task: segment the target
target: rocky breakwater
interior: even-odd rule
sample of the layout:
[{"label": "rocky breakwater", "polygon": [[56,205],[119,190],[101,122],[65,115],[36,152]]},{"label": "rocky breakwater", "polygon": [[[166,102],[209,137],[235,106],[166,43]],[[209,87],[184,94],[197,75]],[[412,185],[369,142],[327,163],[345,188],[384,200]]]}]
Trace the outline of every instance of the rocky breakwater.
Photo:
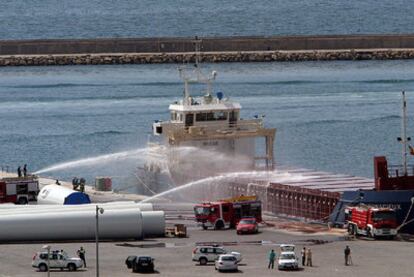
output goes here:
[{"label": "rocky breakwater", "polygon": [[[223,62],[264,62],[287,61],[316,61],[339,60],[375,60],[414,59],[414,49],[409,49],[390,49],[336,50],[320,50],[286,51],[259,51],[237,52],[203,52],[199,54],[201,62],[210,62],[214,63]],[[59,65],[90,65],[113,64],[146,64],[169,63],[177,63],[194,62],[196,53],[191,52],[185,53],[140,53],[86,54],[37,55],[32,55],[0,56],[0,66],[36,66]]]}]

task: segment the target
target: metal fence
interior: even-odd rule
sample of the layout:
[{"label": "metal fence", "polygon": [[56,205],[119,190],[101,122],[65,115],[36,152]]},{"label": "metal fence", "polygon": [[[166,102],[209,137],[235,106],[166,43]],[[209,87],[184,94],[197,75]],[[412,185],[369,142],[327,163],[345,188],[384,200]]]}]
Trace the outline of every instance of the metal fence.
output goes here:
[{"label": "metal fence", "polygon": [[256,183],[243,184],[239,183],[233,183],[229,185],[229,191],[232,196],[242,195],[255,195],[263,202],[263,210],[276,214],[280,214],[317,220],[326,220],[332,212],[336,205],[340,197],[340,193],[323,191],[316,189],[309,189],[301,187],[296,187],[274,183],[258,182]]},{"label": "metal fence", "polygon": [[409,164],[411,165],[407,165],[407,171],[405,175],[404,173],[404,169],[402,165],[388,165],[388,177],[392,178],[393,177],[397,177],[406,175],[407,176],[414,176],[414,164]]}]

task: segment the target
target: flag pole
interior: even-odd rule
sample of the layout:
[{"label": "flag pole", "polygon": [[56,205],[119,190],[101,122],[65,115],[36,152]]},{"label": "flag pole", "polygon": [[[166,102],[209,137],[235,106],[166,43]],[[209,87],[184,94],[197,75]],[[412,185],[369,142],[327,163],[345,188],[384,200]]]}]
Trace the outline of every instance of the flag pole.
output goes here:
[{"label": "flag pole", "polygon": [[406,131],[407,125],[406,106],[406,102],[405,91],[402,91],[402,137],[401,136],[402,142],[402,149],[403,169],[403,175],[406,176],[407,176],[407,138]]}]

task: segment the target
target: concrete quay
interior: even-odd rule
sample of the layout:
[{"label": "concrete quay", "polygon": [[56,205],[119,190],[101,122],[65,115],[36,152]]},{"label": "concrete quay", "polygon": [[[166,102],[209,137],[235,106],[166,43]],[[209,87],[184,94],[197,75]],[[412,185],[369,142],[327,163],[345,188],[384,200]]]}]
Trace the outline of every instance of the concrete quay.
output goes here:
[{"label": "concrete quay", "polygon": [[[197,244],[217,243],[232,251],[237,251],[242,254],[243,259],[239,266],[239,271],[229,275],[242,276],[315,276],[321,277],[342,276],[364,276],[368,277],[389,276],[411,276],[414,268],[411,258],[414,254],[414,248],[410,242],[402,241],[382,241],[362,240],[346,241],[339,235],[316,233],[309,234],[284,232],[268,227],[263,227],[259,234],[241,236],[236,234],[235,230],[205,231],[195,227],[190,221],[170,221],[170,223],[185,223],[188,227],[188,238],[160,238],[141,241],[117,241],[101,242],[99,251],[100,271],[101,276],[138,276],[126,268],[125,259],[130,255],[148,255],[154,258],[156,276],[220,276],[224,273],[216,272],[212,263],[202,267],[191,259],[192,251]],[[44,243],[27,243],[25,244],[2,244],[0,255],[1,276],[44,276],[46,273],[36,271],[31,265],[32,256],[41,249]],[[301,247],[311,247],[313,254],[313,267],[301,267],[298,272],[282,271],[267,268],[267,256],[269,251],[274,248],[279,255],[279,245],[283,243],[292,243],[296,245],[296,252],[299,256]],[[55,270],[51,271],[51,276],[95,276],[96,267],[95,243],[91,242],[50,243],[53,250],[58,249],[64,249],[69,255],[76,256],[76,251],[82,245],[86,251],[87,269],[80,269],[76,272]],[[349,245],[352,252],[353,266],[345,266],[343,250],[345,245]]]}]

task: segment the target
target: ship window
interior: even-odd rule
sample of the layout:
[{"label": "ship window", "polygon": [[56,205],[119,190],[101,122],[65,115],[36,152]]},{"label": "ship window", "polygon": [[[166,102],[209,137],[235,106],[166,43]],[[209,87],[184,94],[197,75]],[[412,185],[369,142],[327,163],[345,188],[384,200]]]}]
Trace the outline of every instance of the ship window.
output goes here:
[{"label": "ship window", "polygon": [[227,118],[227,113],[225,112],[219,111],[221,112],[215,112],[214,115],[215,119],[218,120],[226,120]]},{"label": "ship window", "polygon": [[176,120],[182,122],[182,114],[180,113],[178,113],[176,118],[178,119]]},{"label": "ship window", "polygon": [[213,112],[209,112],[208,114],[207,112],[207,119],[205,120],[210,121],[211,121],[215,120],[214,115],[214,113]]},{"label": "ship window", "polygon": [[223,120],[227,120],[227,113],[222,111],[220,111],[218,112],[199,113],[196,114],[196,121],[200,122],[201,121],[210,121]]},{"label": "ship window", "polygon": [[194,122],[194,114],[188,113],[190,114],[186,114],[185,121],[185,125],[188,126],[192,126]]},{"label": "ship window", "polygon": [[174,112],[172,112],[171,115],[171,120],[175,121],[176,119],[177,121],[177,114]]},{"label": "ship window", "polygon": [[196,116],[196,121],[206,121],[206,113],[197,113]]},{"label": "ship window", "polygon": [[238,119],[238,112],[236,111],[232,111],[231,113],[230,111],[229,120],[231,123],[237,121]]}]

